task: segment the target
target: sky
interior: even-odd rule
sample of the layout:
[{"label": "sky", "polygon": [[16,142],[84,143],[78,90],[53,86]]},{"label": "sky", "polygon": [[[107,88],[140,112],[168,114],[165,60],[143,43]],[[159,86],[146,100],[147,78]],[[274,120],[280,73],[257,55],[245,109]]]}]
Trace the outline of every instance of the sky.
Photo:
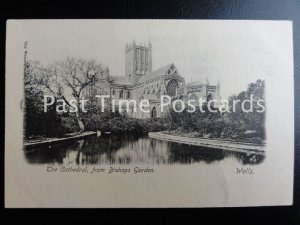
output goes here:
[{"label": "sky", "polygon": [[26,20],[23,29],[28,46],[28,59],[40,61],[43,66],[70,57],[85,59],[94,59],[105,66],[108,66],[112,75],[125,76],[125,45],[135,40],[137,44],[146,44],[150,41],[152,45],[152,71],[174,62],[181,76],[185,78],[186,83],[191,82],[208,80],[213,85],[220,81],[221,97],[225,99],[246,89],[248,84],[259,79],[269,79],[284,73],[284,64],[286,60],[291,58],[290,21],[284,21],[274,22],[270,21],[190,20]]}]

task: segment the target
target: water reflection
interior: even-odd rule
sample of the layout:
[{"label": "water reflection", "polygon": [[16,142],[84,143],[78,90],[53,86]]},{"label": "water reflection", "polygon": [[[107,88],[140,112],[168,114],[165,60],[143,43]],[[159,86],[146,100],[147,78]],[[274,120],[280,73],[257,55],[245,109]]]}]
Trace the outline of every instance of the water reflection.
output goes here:
[{"label": "water reflection", "polygon": [[39,164],[74,164],[81,165],[104,164],[129,164],[140,163],[152,165],[157,164],[187,164],[203,162],[210,163],[226,159],[231,158],[242,164],[258,164],[264,160],[264,156],[254,154],[240,153],[208,148],[158,140],[147,137],[138,137],[128,136],[124,137],[110,136],[104,136],[97,138],[88,138],[83,140],[57,145],[50,147],[46,146],[33,149],[27,149],[25,155],[28,162]]}]

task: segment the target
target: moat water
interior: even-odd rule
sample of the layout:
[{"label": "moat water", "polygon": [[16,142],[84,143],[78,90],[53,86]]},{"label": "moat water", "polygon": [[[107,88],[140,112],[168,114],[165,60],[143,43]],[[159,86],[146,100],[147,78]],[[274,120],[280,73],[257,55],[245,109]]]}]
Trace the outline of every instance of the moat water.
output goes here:
[{"label": "moat water", "polygon": [[148,165],[169,164],[186,164],[207,163],[207,164],[234,159],[236,163],[241,165],[258,164],[264,160],[264,156],[251,153],[245,153],[235,152],[189,145],[153,139],[146,136],[120,136],[106,135],[99,137],[92,137],[66,143],[49,146],[45,146],[26,149],[25,156],[28,162],[34,164],[62,164],[67,165],[71,164],[80,165],[119,165],[142,164]]}]

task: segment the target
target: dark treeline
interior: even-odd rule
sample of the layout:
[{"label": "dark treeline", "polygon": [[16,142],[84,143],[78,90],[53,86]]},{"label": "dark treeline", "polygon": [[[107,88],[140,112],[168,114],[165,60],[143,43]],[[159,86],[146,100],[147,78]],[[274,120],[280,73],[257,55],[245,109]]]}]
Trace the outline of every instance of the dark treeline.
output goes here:
[{"label": "dark treeline", "polygon": [[[196,137],[221,138],[260,143],[264,142],[266,137],[265,132],[265,111],[261,112],[256,109],[260,108],[257,103],[258,100],[264,100],[264,91],[265,85],[263,80],[257,80],[256,82],[248,85],[248,89],[236,95],[231,96],[228,101],[228,111],[221,113],[219,109],[218,112],[211,112],[205,104],[203,107],[202,113],[199,109],[193,113],[189,113],[186,108],[182,113],[173,113],[173,128],[168,133],[176,134],[185,136]],[[235,109],[233,110],[234,101],[241,103],[245,100],[249,100],[251,95],[253,96],[253,112],[246,112],[242,110],[241,104],[235,104]],[[250,105],[245,103],[245,108],[248,109]]]}]

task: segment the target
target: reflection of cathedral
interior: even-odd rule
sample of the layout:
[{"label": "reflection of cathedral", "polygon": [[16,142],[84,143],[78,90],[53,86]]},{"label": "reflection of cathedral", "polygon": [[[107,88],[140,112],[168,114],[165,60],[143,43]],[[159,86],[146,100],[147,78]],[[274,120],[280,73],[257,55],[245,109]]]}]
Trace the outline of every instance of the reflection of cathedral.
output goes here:
[{"label": "reflection of cathedral", "polygon": [[212,86],[207,80],[205,83],[195,82],[185,84],[185,81],[173,63],[156,70],[152,72],[152,47],[150,42],[147,46],[143,45],[137,45],[134,41],[132,44],[126,45],[125,52],[125,76],[111,76],[113,81],[110,85],[110,90],[112,98],[115,99],[116,105],[120,99],[136,100],[138,105],[142,99],[148,100],[150,104],[150,113],[146,113],[139,110],[137,106],[137,112],[127,112],[128,116],[139,118],[150,118],[161,117],[160,99],[162,95],[168,95],[175,98],[185,100],[194,99],[196,100],[200,98],[209,100],[214,99],[218,101],[220,100],[220,85]]}]

